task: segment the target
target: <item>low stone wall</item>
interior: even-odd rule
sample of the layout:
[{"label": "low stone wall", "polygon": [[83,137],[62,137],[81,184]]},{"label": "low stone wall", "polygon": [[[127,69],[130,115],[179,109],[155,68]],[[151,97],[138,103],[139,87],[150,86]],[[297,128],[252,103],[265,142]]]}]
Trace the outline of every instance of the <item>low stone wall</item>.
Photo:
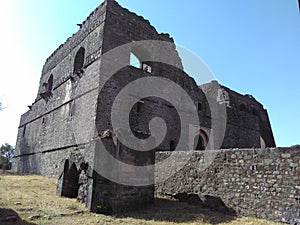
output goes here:
[{"label": "low stone wall", "polygon": [[[244,149],[217,150],[213,151],[173,152],[174,157],[170,158],[171,152],[156,152],[156,163],[160,162],[169,157],[170,160],[163,166],[156,167],[156,193],[159,194],[175,196],[179,194],[185,194],[194,196],[195,193],[201,196],[208,195],[220,197],[226,205],[234,210],[239,215],[251,216],[284,222],[290,222],[300,217],[300,146],[289,148]],[[187,159],[187,163],[179,168],[175,168],[174,165],[178,165],[183,159]],[[173,171],[175,173],[164,180],[162,175],[170,175]]]}]

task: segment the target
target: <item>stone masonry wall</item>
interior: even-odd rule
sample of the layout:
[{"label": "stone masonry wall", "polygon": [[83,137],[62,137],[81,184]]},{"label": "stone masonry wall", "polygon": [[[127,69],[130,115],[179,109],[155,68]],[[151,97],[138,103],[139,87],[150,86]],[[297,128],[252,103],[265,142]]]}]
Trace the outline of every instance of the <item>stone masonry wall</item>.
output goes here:
[{"label": "stone masonry wall", "polygon": [[50,71],[54,68],[76,48],[83,43],[83,47],[85,47],[87,52],[87,56],[91,56],[95,52],[101,47],[101,43],[98,41],[102,41],[102,37],[101,33],[97,35],[94,33],[97,28],[101,26],[105,19],[106,14],[106,7],[105,2],[98,7],[89,15],[85,21],[83,21],[79,30],[69,38],[67,39],[65,43],[59,46],[49,57],[46,62],[43,68],[42,75],[44,75]]},{"label": "stone masonry wall", "polygon": [[[212,126],[211,119],[219,116],[218,111],[211,113],[203,90],[199,87],[192,78],[178,68],[182,68],[181,60],[177,52],[173,39],[167,34],[159,34],[147,20],[121,7],[114,0],[106,0],[80,25],[80,29],[53,53],[47,60],[43,68],[39,90],[34,103],[29,106],[30,110],[21,116],[13,168],[19,172],[34,173],[45,176],[59,178],[58,193],[66,193],[73,196],[75,188],[70,188],[67,184],[71,183],[83,193],[81,197],[92,211],[109,213],[138,207],[153,201],[153,185],[136,188],[132,186],[120,185],[109,181],[100,174],[97,165],[108,163],[99,156],[98,140],[103,141],[102,133],[109,131],[113,132],[110,119],[112,105],[116,96],[125,85],[142,77],[162,77],[170,80],[184,88],[196,105],[202,103],[202,109],[198,109],[201,126],[213,131],[214,139],[224,131]],[[267,115],[262,106],[256,101],[211,82],[205,86],[212,90],[208,95],[216,105],[228,104],[226,99],[219,102],[220,93],[224,89],[230,97],[230,103],[227,107],[228,122],[225,138],[226,147],[260,147],[261,138],[265,140],[267,146],[273,146],[272,142],[267,141],[265,135],[273,137]],[[157,148],[162,150],[170,149],[177,144],[180,132],[188,138],[191,136],[187,129],[184,133],[177,115],[179,111],[189,114],[191,110],[184,101],[178,100],[180,107],[175,110],[173,105],[163,99],[151,97],[139,100],[142,105],[138,111],[138,102],[130,113],[130,123],[132,131],[139,134],[143,134],[145,139],[149,134],[149,121],[155,117],[162,117],[166,123],[168,130],[166,137]],[[110,50],[123,44],[139,42],[144,40],[156,40],[168,42],[167,49],[164,53],[169,61],[163,63],[153,62],[150,59],[161,52],[154,48],[148,49],[138,45],[121,54],[121,59],[101,57]],[[105,140],[108,144],[108,150],[115,158],[126,161],[130,157],[129,164],[136,165],[144,165],[153,164],[154,158],[154,151],[150,152],[148,156],[142,156],[133,153],[125,147],[115,146],[112,140]],[[110,71],[109,65],[119,63],[124,61],[128,63],[106,82],[106,78]],[[179,183],[166,182],[163,190],[168,190],[169,185],[175,185],[175,189],[184,191],[186,187],[198,187],[193,179],[188,181],[190,185],[185,186]],[[129,65],[131,52],[140,59],[142,67],[138,68]],[[237,167],[241,161],[235,162],[230,153],[226,153],[231,161],[225,161],[224,170],[232,163]],[[248,109],[242,112],[237,111],[240,100],[245,101]],[[144,70],[142,63],[147,63],[151,66],[152,72]],[[189,173],[197,161],[191,161],[191,166],[182,172]],[[188,121],[183,126],[196,126],[200,129],[198,124]],[[253,104],[259,112],[254,115],[250,113]],[[221,173],[218,166],[215,172],[219,177]],[[217,179],[211,179],[212,186],[216,185]],[[185,143],[183,149],[189,148],[189,143]],[[197,189],[188,189],[188,194]],[[230,189],[224,184],[224,190]],[[292,165],[292,172],[297,171]],[[200,184],[202,180],[194,180]],[[171,90],[166,86],[165,91]],[[182,152],[174,154],[188,154]],[[178,67],[171,66],[167,64],[172,64]],[[206,190],[204,185],[201,190]],[[170,194],[175,190],[170,189]],[[200,155],[204,153],[194,153]],[[142,50],[151,50],[147,52]]]},{"label": "stone masonry wall", "polygon": [[[42,158],[46,159],[50,155],[44,153],[59,151],[56,153],[62,157],[59,161],[68,157],[70,149],[76,149],[79,145],[83,145],[90,141],[95,135],[95,129],[94,120],[96,112],[96,103],[98,93],[96,89],[99,81],[100,60],[106,8],[105,3],[96,8],[82,24],[81,28],[52,54],[46,61],[42,73],[39,90],[35,101],[27,112],[21,116],[17,141],[16,146],[16,159],[13,168],[21,172],[27,172],[36,173],[47,176],[53,176],[58,177],[60,172],[53,167],[58,161],[52,162],[51,157],[48,160],[51,166],[44,170],[45,164],[37,163],[23,163],[26,161],[38,161],[34,158]],[[83,71],[80,76],[76,75],[73,70],[76,54],[81,47],[85,49]],[[45,91],[45,85],[52,74],[53,82],[50,98],[46,100],[41,98],[40,94]],[[92,166],[93,158],[92,153],[87,160]]]},{"label": "stone masonry wall", "polygon": [[[264,108],[262,104],[257,101],[253,96],[247,94],[245,95],[240,94],[222,85],[219,85],[217,81],[213,81],[209,83],[201,85],[200,87],[207,96],[217,102],[226,106],[226,130],[222,145],[221,146],[222,149],[228,149],[233,147],[237,148],[262,147],[275,147],[275,142],[267,112]],[[225,99],[220,99],[220,95],[225,94]],[[218,118],[221,115],[217,115]]]},{"label": "stone masonry wall", "polygon": [[[160,183],[156,183],[156,192],[160,194],[175,196],[184,193],[189,194],[208,195],[220,197],[227,206],[233,209],[240,215],[254,216],[278,221],[287,222],[300,217],[300,204],[299,200],[300,192],[300,146],[292,148],[241,149],[236,149],[209,151],[197,151],[193,152],[185,166],[184,166],[172,176]],[[189,154],[188,152],[174,152],[175,156],[162,170],[156,172],[156,182],[161,174],[168,174],[172,164],[173,165]],[[156,152],[156,163],[164,159],[170,155],[170,152]],[[209,159],[213,159],[210,165],[206,169],[204,165]]]}]

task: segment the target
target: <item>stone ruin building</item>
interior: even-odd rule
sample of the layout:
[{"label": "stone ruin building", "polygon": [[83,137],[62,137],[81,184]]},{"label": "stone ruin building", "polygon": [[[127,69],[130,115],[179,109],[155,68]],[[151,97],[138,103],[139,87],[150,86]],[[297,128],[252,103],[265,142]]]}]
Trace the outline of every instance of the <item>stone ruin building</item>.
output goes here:
[{"label": "stone ruin building", "polygon": [[[192,77],[185,73],[172,38],[168,34],[158,33],[148,21],[122,7],[114,0],[106,0],[87,17],[78,31],[56,50],[52,54],[47,60],[43,68],[37,96],[29,111],[22,115],[19,127],[13,169],[20,172],[37,174],[58,179],[57,193],[62,196],[77,198],[92,211],[102,213],[112,213],[136,208],[154,201],[154,192],[175,196],[180,194],[193,195],[207,195],[220,197],[224,203],[240,214],[283,221],[289,221],[299,216],[299,190],[300,186],[299,157],[299,148],[287,149],[275,148],[275,143],[266,109],[252,95],[242,95],[214,81],[198,86]],[[167,135],[156,148],[147,152],[136,152],[117,141],[110,117],[114,100],[118,94],[127,84],[146,77],[159,77],[166,78],[176,83],[188,93],[197,109],[200,124],[180,124],[180,118],[174,106],[162,98],[152,97],[137,100],[130,113],[130,129],[138,138],[146,138],[150,135],[148,124],[153,117],[160,117],[165,121],[167,128]],[[97,151],[97,145],[100,140],[114,158],[132,165],[151,165],[175,151],[182,130],[188,131],[183,134],[188,141],[182,145],[182,151],[176,151],[178,161],[192,145],[195,150],[187,166],[164,182],[142,186],[131,186],[112,181],[102,176],[97,168],[101,164],[99,169],[104,169],[106,164]],[[165,55],[173,62],[167,63],[151,61],[158,50],[151,45],[143,44],[144,39],[167,42]],[[215,125],[211,122],[214,117],[221,116],[210,110],[212,103],[225,110],[226,118]],[[216,158],[209,167],[200,171],[199,163],[211,152],[216,152]],[[113,57],[103,57],[108,51],[129,43],[126,49]],[[109,64],[124,64],[108,80],[102,79],[109,74]],[[147,178],[149,182],[156,180],[158,175],[153,169]],[[133,55],[140,63],[131,66],[130,59]],[[189,109],[178,99],[182,111],[188,113]]]}]

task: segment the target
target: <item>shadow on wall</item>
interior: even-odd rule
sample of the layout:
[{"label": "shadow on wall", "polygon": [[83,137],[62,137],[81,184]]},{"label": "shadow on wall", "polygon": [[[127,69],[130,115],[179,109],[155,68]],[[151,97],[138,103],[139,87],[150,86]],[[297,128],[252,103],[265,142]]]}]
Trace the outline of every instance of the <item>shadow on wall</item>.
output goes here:
[{"label": "shadow on wall", "polygon": [[0,224],[11,225],[36,225],[33,223],[29,223],[25,221],[23,221],[17,213],[11,209],[6,209],[0,208]]},{"label": "shadow on wall", "polygon": [[216,212],[224,213],[225,214],[229,215],[236,216],[236,214],[235,210],[227,206],[220,197],[211,196],[209,195],[205,195],[200,197],[196,194],[191,194],[181,193],[174,196],[177,199],[181,202],[184,202],[189,204],[199,206],[205,209],[210,209]]},{"label": "shadow on wall", "polygon": [[[115,216],[121,218],[129,217],[146,220],[163,221],[178,223],[201,221],[211,224],[216,225],[222,223],[229,222],[236,219],[235,213],[230,210],[226,212],[221,210],[215,211],[210,208],[198,204],[195,200],[190,202],[181,202],[178,200],[170,199],[156,198],[153,205],[143,209],[136,211],[127,213],[120,215]],[[214,199],[210,199],[209,202],[204,204],[210,204],[215,206],[219,204],[218,200]]]}]

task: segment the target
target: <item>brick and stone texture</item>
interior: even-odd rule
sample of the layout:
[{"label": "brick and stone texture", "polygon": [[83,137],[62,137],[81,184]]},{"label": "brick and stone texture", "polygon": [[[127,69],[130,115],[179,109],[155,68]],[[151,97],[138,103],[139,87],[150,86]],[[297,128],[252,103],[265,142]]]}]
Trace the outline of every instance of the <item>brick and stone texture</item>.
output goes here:
[{"label": "brick and stone texture", "polygon": [[[300,146],[292,148],[241,149],[216,150],[212,151],[196,151],[191,154],[187,163],[179,170],[175,174],[164,181],[155,185],[157,194],[169,195],[174,196],[181,194],[205,196],[206,195],[220,197],[226,205],[240,215],[251,216],[284,222],[291,222],[300,217],[300,204],[299,200],[300,192]],[[174,165],[188,154],[188,152],[178,151],[180,152],[156,152],[156,161],[158,162],[168,157],[171,153],[175,155],[174,160],[164,167],[165,171],[161,170],[156,172],[156,180],[163,174],[168,174],[171,166],[170,164]],[[207,168],[203,167],[208,159],[215,157],[211,163]]]},{"label": "brick and stone texture", "polygon": [[[176,110],[168,101],[160,98],[151,97],[140,100],[141,106],[135,105],[129,116],[130,125],[133,133],[141,135],[145,138],[149,137],[149,121],[155,117],[160,117],[165,121],[168,130],[164,140],[156,148],[142,156],[124,146],[119,146],[113,140],[115,136],[111,121],[111,109],[115,98],[123,87],[139,78],[152,77],[161,77],[172,81],[184,89],[194,102],[195,106],[199,105],[198,114],[200,120],[198,124],[184,124],[185,128],[191,125],[201,127],[207,131],[206,137],[214,143],[220,142],[220,148],[231,148],[274,147],[275,143],[267,112],[262,105],[252,95],[242,95],[214,81],[198,86],[193,78],[182,70],[182,63],[173,40],[168,34],[158,33],[149,21],[121,7],[116,1],[106,0],[88,16],[86,20],[82,22],[80,29],[63,44],[56,49],[46,61],[42,71],[37,96],[29,111],[21,116],[17,140],[13,169],[20,172],[33,173],[59,179],[57,193],[61,195],[76,197],[76,190],[80,191],[77,197],[80,201],[85,201],[87,206],[92,211],[109,213],[138,207],[146,202],[151,203],[153,199],[154,185],[142,187],[126,186],[112,182],[101,176],[96,169],[98,164],[105,163],[98,154],[97,143],[101,142],[106,143],[107,151],[115,158],[125,162],[128,157],[132,160],[127,164],[136,165],[154,163],[154,150],[173,150],[176,146],[182,130],[178,110],[188,115],[192,109],[188,107],[178,98],[180,109]],[[133,42],[133,47],[109,61],[104,55],[117,47]],[[134,43],[145,40],[163,41],[168,44],[165,49],[156,49],[152,46],[135,46]],[[227,116],[226,120],[221,124],[224,129],[224,138],[219,138],[217,134],[223,132],[217,127],[212,127],[211,119],[219,116]],[[109,70],[106,65],[124,63],[128,63],[104,83]],[[141,64],[146,62],[152,71],[130,65],[130,53],[136,54]],[[171,66],[167,63],[151,62],[157,52],[161,53],[175,66]],[[220,115],[216,112],[210,110],[208,99],[214,104],[225,108],[226,115]],[[103,138],[104,132],[109,132],[113,134]],[[188,132],[182,136],[193,139]],[[185,142],[186,146],[182,150],[187,149],[191,144]],[[149,181],[154,179],[153,174],[148,177]],[[169,92],[168,86],[163,91]]]}]

